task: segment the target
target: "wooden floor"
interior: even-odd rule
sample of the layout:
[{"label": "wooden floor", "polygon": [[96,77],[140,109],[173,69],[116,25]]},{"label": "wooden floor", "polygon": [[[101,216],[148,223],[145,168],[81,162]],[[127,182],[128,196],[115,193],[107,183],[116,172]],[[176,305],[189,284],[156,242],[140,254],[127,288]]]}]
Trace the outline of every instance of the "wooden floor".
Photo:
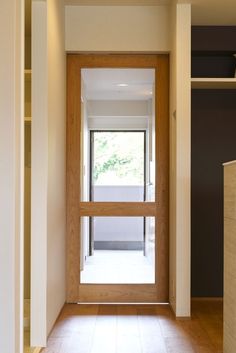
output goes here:
[{"label": "wooden floor", "polygon": [[222,340],[223,310],[221,301],[193,301],[192,306],[192,318],[188,320],[176,320],[168,305],[65,305],[65,306],[48,340],[48,346],[42,353],[194,353],[223,353]]}]

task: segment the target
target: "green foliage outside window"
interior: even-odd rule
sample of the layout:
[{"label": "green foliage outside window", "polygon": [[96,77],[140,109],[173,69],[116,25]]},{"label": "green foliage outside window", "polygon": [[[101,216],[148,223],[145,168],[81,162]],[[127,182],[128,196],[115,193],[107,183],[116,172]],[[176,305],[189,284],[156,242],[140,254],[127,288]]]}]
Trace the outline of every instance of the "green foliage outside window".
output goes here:
[{"label": "green foliage outside window", "polygon": [[142,185],[144,180],[144,132],[94,132],[94,148],[93,179],[94,185]]}]

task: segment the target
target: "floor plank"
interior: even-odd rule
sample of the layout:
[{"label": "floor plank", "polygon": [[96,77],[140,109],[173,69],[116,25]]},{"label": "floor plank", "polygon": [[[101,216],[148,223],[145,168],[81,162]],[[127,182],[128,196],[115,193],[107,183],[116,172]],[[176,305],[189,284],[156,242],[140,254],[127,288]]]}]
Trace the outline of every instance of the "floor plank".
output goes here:
[{"label": "floor plank", "polygon": [[223,314],[222,301],[201,301],[194,301],[192,305],[192,318],[188,320],[176,320],[169,306],[167,305],[98,305],[65,305],[49,338],[47,348],[43,350],[43,353],[223,353]]}]

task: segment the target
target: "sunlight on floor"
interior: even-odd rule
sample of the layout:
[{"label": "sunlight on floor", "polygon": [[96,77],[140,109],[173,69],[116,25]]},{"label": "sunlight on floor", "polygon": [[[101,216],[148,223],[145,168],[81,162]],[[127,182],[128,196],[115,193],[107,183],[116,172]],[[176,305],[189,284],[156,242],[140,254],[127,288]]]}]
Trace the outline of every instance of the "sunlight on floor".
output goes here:
[{"label": "sunlight on floor", "polygon": [[139,283],[155,283],[155,276],[154,265],[150,263],[148,259],[144,256],[142,251],[130,251],[110,250],[112,251],[104,250],[95,250],[93,256],[87,257],[84,269],[81,273],[81,283],[128,283],[132,284]]}]

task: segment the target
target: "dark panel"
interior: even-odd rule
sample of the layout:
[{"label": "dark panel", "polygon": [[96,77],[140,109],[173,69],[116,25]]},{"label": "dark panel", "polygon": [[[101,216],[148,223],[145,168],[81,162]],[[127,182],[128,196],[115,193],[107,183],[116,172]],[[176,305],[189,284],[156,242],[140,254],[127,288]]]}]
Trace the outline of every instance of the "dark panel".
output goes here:
[{"label": "dark panel", "polygon": [[211,51],[215,52],[219,51],[221,52],[225,51],[226,52],[235,52],[236,44],[236,26],[192,26],[192,51]]},{"label": "dark panel", "polygon": [[192,56],[192,60],[191,63],[192,67],[192,71],[191,76],[194,77],[234,77],[235,73],[236,61],[232,54],[228,55],[215,55],[217,56],[209,55],[204,55],[201,54]]},{"label": "dark panel", "polygon": [[191,168],[192,178],[191,202],[192,222],[192,296],[223,296],[223,170],[222,163],[236,159],[236,90],[192,90],[192,164]]}]

